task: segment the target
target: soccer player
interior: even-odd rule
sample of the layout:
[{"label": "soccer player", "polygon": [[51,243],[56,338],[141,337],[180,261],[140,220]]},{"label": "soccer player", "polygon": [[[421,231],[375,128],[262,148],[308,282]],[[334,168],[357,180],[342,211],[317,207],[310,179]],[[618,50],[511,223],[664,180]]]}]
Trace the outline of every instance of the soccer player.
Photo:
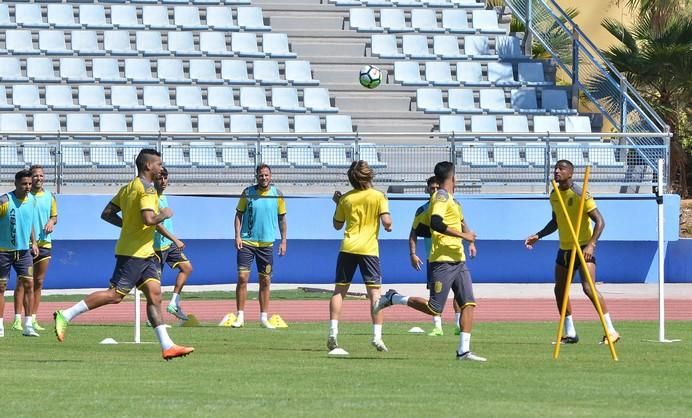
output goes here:
[{"label": "soccer player", "polygon": [[[134,286],[142,290],[147,300],[147,317],[154,329],[161,346],[163,359],[167,360],[188,355],[193,352],[195,348],[175,345],[169,336],[165,325],[162,320],[161,307],[160,265],[155,253],[153,244],[156,225],[173,216],[171,208],[159,208],[159,202],[154,183],[160,175],[162,169],[160,153],[152,149],[142,149],[135,160],[138,176],[122,188],[106,206],[101,215],[102,220],[122,229],[115,249],[116,262],[109,289],[92,293],[80,302],[65,310],[59,310],[54,313],[56,337],[62,343],[69,322],[79,315],[105,305],[120,303]],[[117,214],[122,211],[122,217]]]},{"label": "soccer player", "polygon": [[235,229],[235,242],[237,250],[237,258],[238,278],[236,289],[237,318],[231,327],[238,328],[244,326],[244,310],[247,297],[247,285],[253,261],[256,260],[259,282],[260,323],[262,327],[269,329],[276,328],[269,322],[267,313],[269,308],[271,279],[273,264],[273,247],[276,236],[277,218],[281,239],[278,250],[278,256],[286,255],[287,233],[286,208],[282,193],[271,182],[272,177],[271,168],[266,164],[261,164],[256,169],[256,176],[257,184],[245,188],[237,205],[234,225]]},{"label": "soccer player", "polygon": [[[42,288],[51,256],[52,243],[51,235],[57,222],[57,204],[55,196],[49,191],[44,188],[44,169],[37,164],[29,168],[32,181],[31,193],[36,199],[36,212],[33,226],[37,241],[39,253],[33,259],[33,299],[31,315],[34,331],[44,331],[43,327],[38,324],[36,316],[41,299]],[[15,317],[12,329],[23,331],[21,316],[25,289],[21,286],[17,286],[14,299]]]},{"label": "soccer player", "polygon": [[[33,228],[36,211],[36,198],[31,194],[32,182],[32,173],[28,170],[21,170],[15,174],[15,190],[0,196],[0,336],[4,336],[4,322],[2,317],[5,303],[4,298],[11,267],[17,275],[17,288],[23,287],[24,295],[20,300],[24,304],[25,320],[23,331],[24,336],[38,337],[39,335],[34,329],[31,315],[33,300],[33,269],[32,260],[38,253],[38,249]],[[19,297],[15,293],[15,298]]]},{"label": "soccer player", "polygon": [[354,189],[343,195],[337,190],[333,197],[336,207],[333,219],[333,227],[339,231],[345,226],[344,237],[341,243],[336,269],[335,288],[330,301],[330,322],[327,346],[330,351],[337,348],[338,326],[343,300],[347,293],[357,266],[358,267],[366,287],[370,303],[374,334],[372,344],[378,351],[389,351],[382,339],[383,315],[372,310],[379,297],[382,277],[379,256],[378,236],[380,223],[388,233],[392,230],[392,222],[386,197],[382,192],[373,189],[374,172],[365,161],[359,160],[352,163],[347,173],[349,182]]},{"label": "soccer player", "polygon": [[[564,202],[572,224],[576,230],[578,224],[581,225],[578,239],[587,266],[582,266],[577,256],[575,263],[575,273],[578,268],[582,278],[581,282],[583,291],[595,306],[597,297],[600,304],[611,340],[616,343],[620,338],[619,333],[615,330],[603,297],[598,291],[594,294],[584,277],[587,268],[595,285],[596,279],[596,263],[595,250],[597,242],[605,226],[605,222],[592,196],[587,193],[583,215],[581,219],[577,219],[582,188],[573,182],[573,164],[567,160],[559,160],[554,167],[554,178],[558,185],[559,192]],[[558,230],[560,242],[556,260],[554,292],[559,313],[561,312],[564,294],[566,288],[568,268],[574,241],[557,196],[553,190],[550,195],[550,202],[552,209],[552,217],[542,230],[528,237],[525,241],[526,248],[531,249],[542,238],[549,235]],[[566,310],[566,315],[564,323],[565,335],[561,340],[561,344],[573,344],[580,341],[573,322],[571,304],[568,299]],[[604,335],[602,342],[607,344],[607,339]],[[595,223],[592,228],[591,220]]]},{"label": "soccer player", "polygon": [[[192,272],[192,264],[183,252],[185,244],[176,237],[173,233],[173,223],[171,217],[156,225],[156,231],[154,237],[154,248],[160,260],[161,266],[161,271],[166,263],[173,269],[178,269],[172,297],[167,307],[167,312],[175,316],[180,320],[187,321],[188,319],[180,306],[180,294],[188,278]],[[168,185],[168,170],[164,167],[161,172],[161,175],[155,183],[159,201],[159,209],[168,207],[167,197],[163,194]]]},{"label": "soccer player", "polygon": [[435,165],[434,173],[441,188],[430,199],[430,227],[432,231],[432,245],[429,257],[431,273],[430,299],[404,296],[391,289],[378,301],[373,310],[376,313],[393,304],[405,305],[429,315],[441,315],[451,288],[461,308],[462,313],[459,324],[461,330],[460,341],[455,356],[460,360],[485,361],[487,360],[470,351],[470,344],[475,302],[470,274],[465,262],[463,240],[473,243],[476,238],[475,232],[471,231],[465,222],[460,203],[454,198],[455,182],[455,169],[453,163],[445,161]]},{"label": "soccer player", "polygon": [[[429,224],[430,220],[430,215],[429,211],[430,203],[429,201],[417,209],[409,236],[409,241],[410,259],[412,267],[418,271],[422,269],[422,262],[416,253],[416,243],[418,235],[423,237],[426,251],[426,258],[429,256],[432,244],[430,228]],[[427,335],[432,336],[443,336],[442,321],[440,314],[433,316],[433,330]],[[435,175],[427,179],[426,192],[431,196],[440,188]],[[461,309],[456,300],[454,298],[453,306],[455,313],[455,334],[459,335],[460,332],[459,323],[461,315]],[[426,261],[426,287],[429,291],[431,284],[430,262]],[[472,258],[475,257],[476,252],[475,243],[469,243],[469,252]]]}]

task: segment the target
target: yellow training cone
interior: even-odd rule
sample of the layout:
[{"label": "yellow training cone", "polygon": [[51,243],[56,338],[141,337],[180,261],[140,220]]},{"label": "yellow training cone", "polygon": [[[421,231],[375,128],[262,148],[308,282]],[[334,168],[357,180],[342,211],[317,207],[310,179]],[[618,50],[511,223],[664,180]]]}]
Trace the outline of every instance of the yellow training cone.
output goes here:
[{"label": "yellow training cone", "polygon": [[277,328],[288,328],[288,326],[286,322],[282,319],[280,315],[276,314],[275,314],[273,315],[272,315],[269,321],[269,322]]},{"label": "yellow training cone", "polygon": [[227,327],[231,327],[231,325],[235,322],[237,318],[235,314],[233,313],[228,313],[228,314],[224,316],[222,320],[219,322],[218,326]]}]

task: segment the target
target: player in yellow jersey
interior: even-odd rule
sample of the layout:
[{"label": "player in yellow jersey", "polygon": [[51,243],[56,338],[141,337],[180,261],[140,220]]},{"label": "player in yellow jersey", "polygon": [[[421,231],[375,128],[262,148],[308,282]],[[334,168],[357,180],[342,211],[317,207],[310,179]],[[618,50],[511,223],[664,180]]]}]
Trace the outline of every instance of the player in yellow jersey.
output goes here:
[{"label": "player in yellow jersey", "polygon": [[459,325],[461,330],[459,345],[456,352],[456,359],[486,362],[486,359],[470,351],[470,344],[474,313],[475,301],[470,273],[465,263],[463,240],[473,244],[476,239],[476,233],[470,230],[464,218],[461,205],[454,197],[456,180],[454,164],[446,161],[436,164],[434,171],[440,188],[430,199],[430,227],[432,231],[432,245],[429,257],[431,272],[430,296],[428,300],[420,297],[410,297],[402,295],[391,288],[378,302],[372,310],[376,313],[393,304],[406,305],[423,313],[434,316],[442,313],[451,289],[462,311]]},{"label": "player in yellow jersey", "polygon": [[[175,345],[169,336],[162,318],[161,305],[160,268],[159,260],[154,251],[154,233],[157,225],[174,215],[170,208],[159,208],[159,201],[154,182],[160,177],[162,169],[161,154],[154,149],[143,149],[136,158],[138,176],[122,188],[103,210],[101,218],[107,222],[122,229],[115,249],[116,263],[109,289],[92,293],[83,300],[66,310],[59,310],[54,313],[56,335],[59,341],[63,341],[68,323],[78,315],[105,305],[120,303],[134,286],[143,291],[147,300],[147,317],[155,331],[162,349],[162,357],[166,360],[189,355],[195,348]],[[117,214],[122,211],[122,217]]]},{"label": "player in yellow jersey", "polygon": [[[605,220],[597,208],[594,200],[590,195],[586,196],[584,211],[581,219],[577,219],[582,190],[573,180],[573,164],[567,160],[560,160],[554,166],[554,177],[572,223],[575,229],[580,223],[579,244],[582,249],[586,266],[581,265],[579,258],[575,260],[575,273],[578,269],[582,278],[581,282],[583,291],[595,306],[596,297],[599,300],[610,335],[611,341],[616,342],[620,339],[619,333],[615,330],[603,297],[598,291],[594,294],[584,278],[584,268],[587,268],[592,278],[596,283],[596,262],[595,251],[597,242],[605,227]],[[539,239],[558,231],[560,243],[555,266],[555,286],[554,290],[558,311],[561,311],[567,278],[568,268],[574,241],[557,196],[553,190],[550,196],[550,202],[552,209],[552,218],[542,230],[530,236],[525,240],[525,244],[528,249],[532,249]],[[567,315],[564,322],[565,334],[560,343],[571,344],[577,343],[579,339],[573,322],[571,304],[568,299],[566,311]],[[602,341],[608,343],[605,335]],[[594,223],[593,228],[590,221]]]},{"label": "player in yellow jersey", "polygon": [[389,211],[387,199],[383,193],[374,189],[372,184],[374,172],[365,161],[359,160],[352,163],[347,173],[352,190],[343,195],[338,191],[334,193],[333,200],[337,204],[333,219],[333,227],[337,230],[345,229],[337,261],[334,291],[330,301],[330,322],[327,346],[330,351],[337,348],[338,326],[343,300],[347,293],[356,269],[359,269],[367,290],[368,298],[370,302],[374,334],[372,344],[378,351],[389,351],[382,339],[383,314],[374,312],[372,308],[380,297],[380,290],[382,277],[380,264],[378,239],[380,223],[388,233],[392,230],[392,222]]}]

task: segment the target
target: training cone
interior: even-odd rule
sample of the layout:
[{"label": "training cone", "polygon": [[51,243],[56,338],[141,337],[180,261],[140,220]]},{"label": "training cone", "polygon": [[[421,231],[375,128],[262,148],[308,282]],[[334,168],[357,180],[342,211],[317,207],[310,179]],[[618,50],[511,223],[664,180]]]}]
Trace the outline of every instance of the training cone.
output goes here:
[{"label": "training cone", "polygon": [[273,315],[272,315],[269,321],[269,322],[277,328],[288,328],[288,326],[286,322],[282,319],[280,315],[276,314],[275,314]]},{"label": "training cone", "polygon": [[237,318],[235,314],[233,313],[227,313],[219,323],[218,326],[227,327],[231,327],[231,325],[235,322]]},{"label": "training cone", "polygon": [[422,328],[415,326],[417,327],[413,327],[407,331],[410,333],[415,333],[419,334],[421,333],[425,333],[425,332]]},{"label": "training cone", "polygon": [[334,357],[343,356],[348,356],[349,354],[347,351],[341,348],[336,348],[328,352],[328,356],[336,356]]},{"label": "training cone", "polygon": [[200,322],[199,321],[194,314],[188,314],[188,320],[186,321],[181,321],[180,326],[183,327],[196,327],[200,326]]},{"label": "training cone", "polygon": [[109,345],[118,344],[116,340],[112,338],[108,337],[110,338],[106,338],[101,341],[100,344],[104,344]]}]

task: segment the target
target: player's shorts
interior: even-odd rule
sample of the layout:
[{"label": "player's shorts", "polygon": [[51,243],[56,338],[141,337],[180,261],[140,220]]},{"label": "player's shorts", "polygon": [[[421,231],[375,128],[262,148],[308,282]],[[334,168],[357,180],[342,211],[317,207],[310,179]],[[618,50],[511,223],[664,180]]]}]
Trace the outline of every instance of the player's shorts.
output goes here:
[{"label": "player's shorts", "polygon": [[10,270],[12,267],[19,278],[33,278],[33,258],[30,250],[19,250],[15,251],[0,251],[0,283],[4,283],[6,284],[9,278]]},{"label": "player's shorts", "polygon": [[[573,250],[567,250],[559,249],[557,253],[556,264],[557,264],[566,268],[569,268],[569,263],[571,256]],[[578,254],[575,259],[575,266],[574,264],[575,271],[581,268],[581,263]],[[586,263],[591,263],[596,264],[596,257],[594,256],[591,260]],[[582,251],[586,246],[581,246]]]},{"label": "player's shorts", "polygon": [[431,289],[432,283],[432,269],[431,265],[429,261],[426,261],[426,289]]},{"label": "player's shorts", "polygon": [[375,256],[362,255],[343,252],[339,252],[336,269],[335,280],[336,285],[350,285],[357,267],[359,269],[364,282],[367,287],[377,288],[381,287],[382,277],[379,257]]},{"label": "player's shorts", "polygon": [[112,277],[110,281],[110,287],[115,289],[119,294],[126,295],[135,287],[140,287],[147,282],[153,280],[160,282],[161,271],[160,268],[160,261],[157,255],[146,258],[138,258],[127,256],[116,255],[116,263]]},{"label": "player's shorts", "polygon": [[162,251],[156,251],[157,255],[160,260],[161,269],[163,269],[164,264],[168,264],[171,269],[175,269],[182,263],[189,263],[189,260],[186,256],[181,249],[174,244],[171,244],[170,246]]},{"label": "player's shorts", "polygon": [[35,265],[46,260],[50,259],[52,256],[51,248],[49,247],[38,247],[39,251],[39,253],[37,256],[33,257],[33,264]]},{"label": "player's shorts", "polygon": [[244,243],[241,249],[237,251],[237,264],[238,272],[250,272],[254,260],[256,262],[257,270],[259,275],[267,276],[271,277],[273,264],[273,246],[256,247]]},{"label": "player's shorts", "polygon": [[470,273],[464,262],[458,262],[454,263],[446,262],[431,262],[431,282],[429,299],[427,305],[432,314],[442,314],[446,302],[451,289],[454,293],[454,297],[460,307],[469,306],[475,306],[476,304],[472,286],[472,282]]}]

